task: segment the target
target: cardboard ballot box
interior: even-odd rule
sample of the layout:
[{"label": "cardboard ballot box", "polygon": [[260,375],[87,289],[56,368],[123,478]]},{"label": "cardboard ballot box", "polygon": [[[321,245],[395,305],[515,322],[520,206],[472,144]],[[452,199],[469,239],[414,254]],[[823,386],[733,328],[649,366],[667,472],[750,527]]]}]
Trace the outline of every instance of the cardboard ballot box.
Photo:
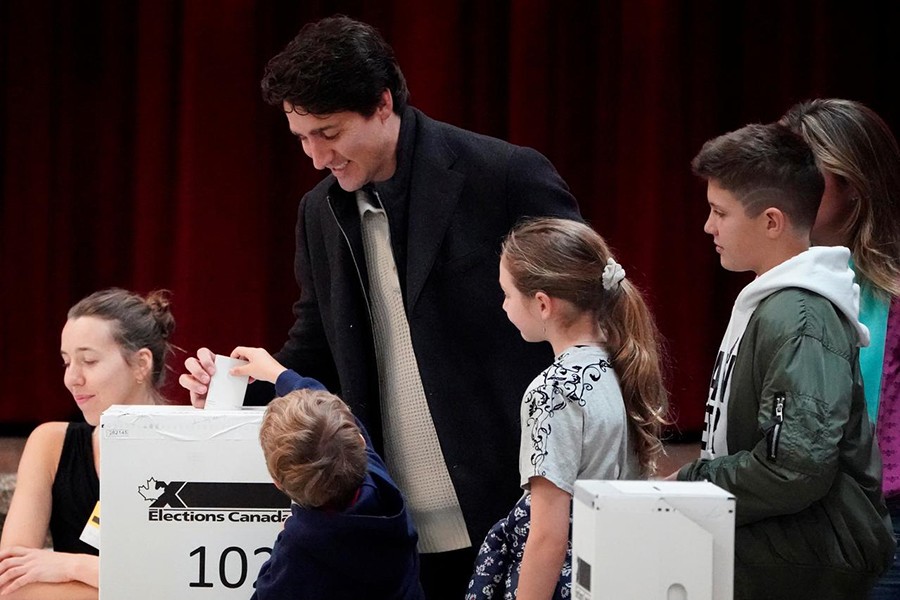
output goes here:
[{"label": "cardboard ballot box", "polygon": [[733,556],[735,517],[735,497],[709,482],[645,481],[585,481],[576,481],[573,514],[573,598],[577,600],[624,599],[639,598],[643,600],[731,600],[733,595]]},{"label": "cardboard ballot box", "polygon": [[250,598],[259,568],[268,558],[275,539],[290,514],[290,501],[271,482],[257,437],[264,409],[248,408],[223,411],[204,411],[185,406],[113,406],[102,414],[100,425],[101,470],[100,507],[100,600],[215,599]]}]

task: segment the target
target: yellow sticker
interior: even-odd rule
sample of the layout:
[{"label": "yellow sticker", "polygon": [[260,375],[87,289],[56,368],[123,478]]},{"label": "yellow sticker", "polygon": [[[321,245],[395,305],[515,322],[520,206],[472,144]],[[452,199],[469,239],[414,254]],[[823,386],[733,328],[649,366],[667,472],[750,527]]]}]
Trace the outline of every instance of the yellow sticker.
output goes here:
[{"label": "yellow sticker", "polygon": [[99,550],[100,546],[100,503],[98,500],[81,534],[79,539],[85,543]]}]

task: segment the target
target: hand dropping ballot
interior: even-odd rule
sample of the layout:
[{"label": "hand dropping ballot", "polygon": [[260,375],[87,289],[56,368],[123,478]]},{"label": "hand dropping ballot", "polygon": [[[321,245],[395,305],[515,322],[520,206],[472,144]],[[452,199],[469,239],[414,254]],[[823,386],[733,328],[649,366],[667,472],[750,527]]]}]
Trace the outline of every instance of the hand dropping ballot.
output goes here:
[{"label": "hand dropping ballot", "polygon": [[205,406],[206,410],[230,410],[242,408],[249,376],[235,376],[230,374],[230,370],[235,367],[246,365],[247,361],[216,354],[215,359],[216,373],[212,376],[209,386]]}]

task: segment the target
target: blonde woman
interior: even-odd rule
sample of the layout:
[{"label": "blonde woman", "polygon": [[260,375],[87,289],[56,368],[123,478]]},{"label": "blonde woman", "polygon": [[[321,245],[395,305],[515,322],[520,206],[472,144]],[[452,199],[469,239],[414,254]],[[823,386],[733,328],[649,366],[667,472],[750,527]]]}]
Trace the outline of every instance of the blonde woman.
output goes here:
[{"label": "blonde woman", "polygon": [[[782,117],[781,122],[803,136],[814,153],[825,180],[825,192],[811,234],[812,244],[850,247],[855,274],[861,288],[860,319],[870,330],[871,344],[860,350],[860,363],[869,415],[876,427],[876,435],[883,459],[883,490],[891,515],[895,537],[900,541],[900,298],[900,149],[888,125],[873,111],[859,102],[840,99],[817,99],[796,104]],[[876,584],[870,599],[900,599],[900,557],[898,553],[889,571]]]}]

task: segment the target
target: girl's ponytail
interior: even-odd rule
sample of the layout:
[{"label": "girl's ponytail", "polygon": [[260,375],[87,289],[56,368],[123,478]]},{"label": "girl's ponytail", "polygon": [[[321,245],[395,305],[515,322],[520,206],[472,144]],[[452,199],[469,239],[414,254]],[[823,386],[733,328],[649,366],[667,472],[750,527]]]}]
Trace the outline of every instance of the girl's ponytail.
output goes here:
[{"label": "girl's ponytail", "polygon": [[607,347],[611,354],[613,367],[619,377],[620,385],[629,422],[635,435],[635,447],[644,473],[650,475],[656,471],[657,461],[663,449],[660,439],[663,426],[667,424],[668,397],[664,384],[661,350],[661,338],[652,315],[639,290],[625,278],[610,294],[605,309],[598,312],[598,318],[607,338]]}]

